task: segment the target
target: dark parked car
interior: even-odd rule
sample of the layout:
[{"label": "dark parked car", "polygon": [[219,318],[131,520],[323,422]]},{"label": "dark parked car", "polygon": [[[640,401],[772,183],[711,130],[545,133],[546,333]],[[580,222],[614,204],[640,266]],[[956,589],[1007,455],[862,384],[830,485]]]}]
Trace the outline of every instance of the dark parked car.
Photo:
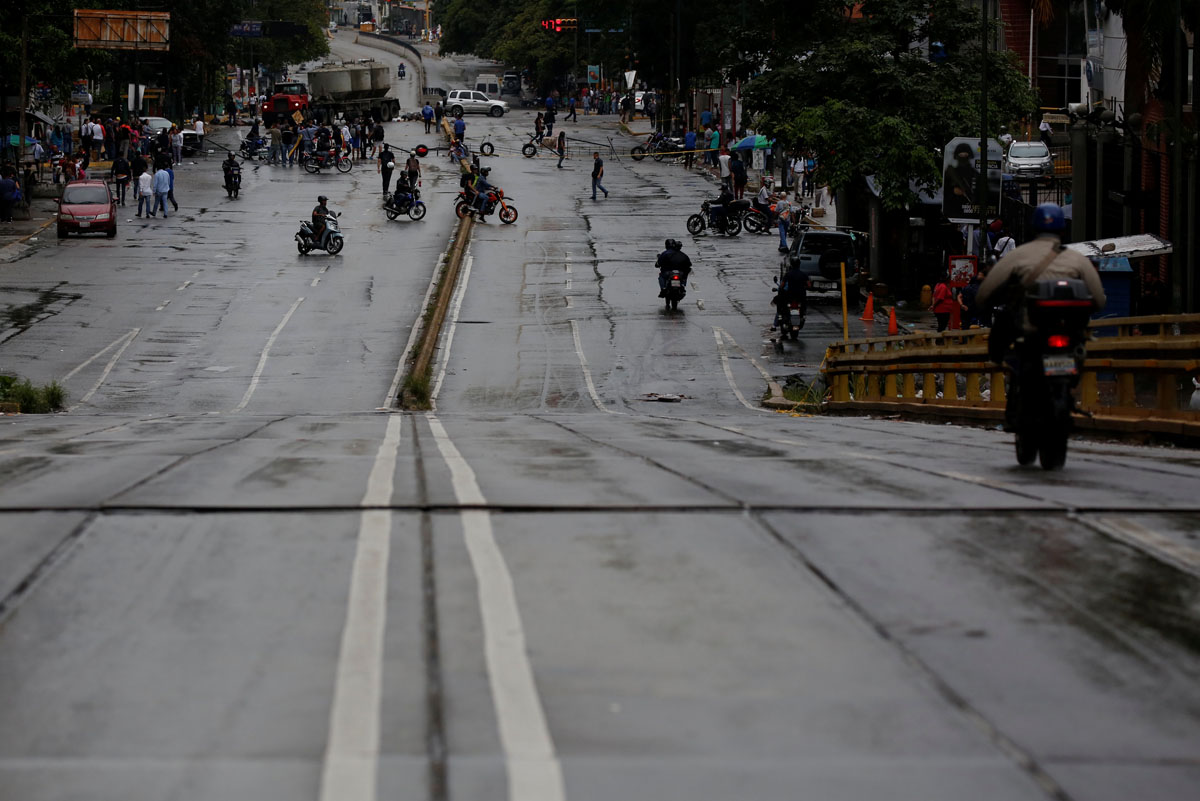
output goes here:
[{"label": "dark parked car", "polygon": [[57,226],[58,238],[64,238],[71,232],[82,233],[103,232],[110,238],[115,237],[117,230],[115,200],[106,183],[98,180],[85,180],[68,183],[59,202],[59,212]]}]

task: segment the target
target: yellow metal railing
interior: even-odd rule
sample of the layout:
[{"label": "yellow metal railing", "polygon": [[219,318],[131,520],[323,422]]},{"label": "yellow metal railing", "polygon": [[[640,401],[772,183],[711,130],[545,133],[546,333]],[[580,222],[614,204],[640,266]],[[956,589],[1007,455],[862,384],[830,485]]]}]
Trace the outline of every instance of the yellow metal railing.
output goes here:
[{"label": "yellow metal railing", "polygon": [[[826,354],[825,373],[830,392],[827,405],[831,410],[897,411],[999,420],[1005,404],[1004,371],[987,357],[987,328],[846,341],[833,344]],[[1200,374],[1200,314],[1094,320],[1091,324],[1092,335],[1078,390],[1079,407],[1095,417],[1094,427],[1200,435],[1200,410],[1184,408],[1193,390],[1192,377]]]}]

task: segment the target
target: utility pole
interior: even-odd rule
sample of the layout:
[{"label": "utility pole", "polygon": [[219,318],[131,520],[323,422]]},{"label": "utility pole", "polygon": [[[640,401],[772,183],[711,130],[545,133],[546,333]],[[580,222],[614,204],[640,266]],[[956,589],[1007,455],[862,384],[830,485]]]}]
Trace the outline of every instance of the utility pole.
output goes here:
[{"label": "utility pole", "polygon": [[[25,150],[26,111],[28,93],[28,13],[22,17],[21,51],[21,61],[19,97],[18,128],[18,170],[24,164]],[[25,187],[24,191],[28,197],[29,187]]]},{"label": "utility pole", "polygon": [[979,199],[979,223],[980,227],[979,250],[977,254],[980,266],[986,263],[988,189],[988,71],[987,67],[988,55],[988,37],[989,31],[988,20],[989,0],[981,0],[981,64],[980,68],[981,78],[981,112],[979,189],[977,195]]}]

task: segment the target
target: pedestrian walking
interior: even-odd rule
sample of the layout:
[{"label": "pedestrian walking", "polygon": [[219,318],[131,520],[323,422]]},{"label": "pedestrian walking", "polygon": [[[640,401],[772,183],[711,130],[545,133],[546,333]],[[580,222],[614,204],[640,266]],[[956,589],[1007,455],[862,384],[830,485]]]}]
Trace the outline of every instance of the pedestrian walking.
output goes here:
[{"label": "pedestrian walking", "polygon": [[695,131],[690,129],[685,132],[684,139],[684,163],[685,169],[691,169],[693,165],[697,141],[697,135]]},{"label": "pedestrian walking", "polygon": [[0,222],[9,223],[13,222],[12,212],[19,192],[19,182],[14,168],[10,165],[5,165],[0,171]]},{"label": "pedestrian walking", "polygon": [[710,131],[708,137],[708,146],[709,150],[708,157],[710,165],[714,167],[719,167],[720,135],[718,129],[714,126]]},{"label": "pedestrian walking", "polygon": [[422,108],[422,116],[424,121],[426,134],[430,134],[434,118],[434,109],[427,101]]},{"label": "pedestrian walking", "polygon": [[943,332],[948,327],[952,311],[959,306],[959,301],[955,298],[947,278],[945,274],[935,287],[933,294],[933,302],[931,308],[937,321],[937,332]]},{"label": "pedestrian walking", "polygon": [[183,135],[178,126],[172,125],[170,129],[169,139],[174,163],[181,163],[182,159]]},{"label": "pedestrian walking", "polygon": [[745,163],[741,160],[740,155],[736,150],[730,155],[728,166],[732,177],[734,197],[738,200],[743,199],[745,187],[747,183],[748,179]]},{"label": "pedestrian walking", "polygon": [[722,187],[732,193],[732,175],[729,164],[731,157],[728,151],[722,150],[718,158],[719,175]]},{"label": "pedestrian walking", "polygon": [[1039,124],[1039,134],[1041,140],[1049,150],[1052,146],[1052,129],[1050,124],[1044,117]]},{"label": "pedestrian walking", "polygon": [[116,188],[115,199],[118,205],[125,206],[127,191],[131,178],[129,161],[118,152],[110,169],[110,179]]},{"label": "pedestrian walking", "polygon": [[556,113],[553,107],[549,107],[544,118],[546,128],[545,135],[553,137],[553,127],[556,120]]},{"label": "pedestrian walking", "polygon": [[565,157],[566,147],[566,138],[565,131],[560,131],[557,141],[557,153],[559,157],[557,166],[560,170],[562,167],[562,163]]},{"label": "pedestrian walking", "polygon": [[465,140],[466,123],[461,112],[454,117],[453,128],[455,139],[460,142]]},{"label": "pedestrian walking", "polygon": [[603,186],[601,182],[604,172],[604,164],[597,151],[593,153],[594,161],[593,169],[591,174],[592,182],[592,199],[597,201],[596,190],[601,190],[606,198],[609,194],[608,190]]},{"label": "pedestrian walking", "polygon": [[155,214],[161,207],[163,219],[168,217],[167,209],[168,195],[170,191],[170,177],[167,170],[161,169],[154,173],[152,184],[154,201],[150,216],[155,216]]},{"label": "pedestrian walking", "polygon": [[576,98],[573,96],[568,99],[568,112],[563,121],[568,120],[577,121],[576,104]]},{"label": "pedestrian walking", "polygon": [[193,128],[197,136],[198,145],[198,149],[201,154],[205,153],[204,147],[205,129],[205,124],[201,117],[197,117],[194,122]]},{"label": "pedestrian walking", "polygon": [[144,206],[147,218],[154,216],[152,210],[154,199],[153,178],[148,171],[143,171],[138,175],[137,182],[138,206],[137,217],[143,217],[142,211]]},{"label": "pedestrian walking", "polygon": [[278,122],[273,122],[267,130],[269,145],[268,164],[277,164],[281,161],[283,156],[282,149],[282,133],[280,130]]},{"label": "pedestrian walking", "polygon": [[381,174],[382,178],[382,191],[384,195],[388,195],[394,166],[395,157],[388,145],[384,143],[377,159],[377,174]]},{"label": "pedestrian walking", "polygon": [[[169,182],[169,186],[167,194],[167,199],[171,204],[174,211],[178,212],[178,205],[174,196],[174,175],[173,168],[168,160],[163,169],[168,176]],[[166,216],[164,206],[164,217]]]},{"label": "pedestrian walking", "polygon": [[294,163],[296,138],[295,123],[287,123],[283,129],[279,131],[281,146],[280,163],[290,165]]},{"label": "pedestrian walking", "polygon": [[416,156],[414,152],[410,151],[405,166],[410,187],[417,187],[421,173],[421,165],[419,160]]},{"label": "pedestrian walking", "polygon": [[434,105],[435,126],[440,130],[445,113],[441,101],[437,101]]},{"label": "pedestrian walking", "polygon": [[793,213],[793,209],[785,194],[776,201],[775,208],[775,213],[777,217],[777,226],[780,239],[779,252],[787,252],[788,248],[787,234],[790,226]]},{"label": "pedestrian walking", "polygon": [[347,155],[353,158],[353,151],[352,146],[353,137],[350,125],[344,118],[340,128],[341,142],[341,150],[338,155]]},{"label": "pedestrian walking", "polygon": [[545,133],[545,127],[544,114],[539,111],[535,119],[535,139],[539,145],[542,143]]},{"label": "pedestrian walking", "polygon": [[804,158],[803,169],[803,175],[802,193],[810,197],[815,197],[815,178],[816,162],[815,158],[810,151]]}]

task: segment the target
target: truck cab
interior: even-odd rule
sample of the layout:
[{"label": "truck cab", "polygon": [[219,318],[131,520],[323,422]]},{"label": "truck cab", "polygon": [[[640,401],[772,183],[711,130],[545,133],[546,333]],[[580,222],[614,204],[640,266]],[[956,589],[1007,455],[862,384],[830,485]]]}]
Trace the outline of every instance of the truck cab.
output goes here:
[{"label": "truck cab", "polygon": [[276,83],[271,95],[266,102],[262,111],[263,122],[268,125],[274,121],[285,118],[290,118],[297,110],[306,115],[310,106],[309,90],[306,84],[297,82]]}]

